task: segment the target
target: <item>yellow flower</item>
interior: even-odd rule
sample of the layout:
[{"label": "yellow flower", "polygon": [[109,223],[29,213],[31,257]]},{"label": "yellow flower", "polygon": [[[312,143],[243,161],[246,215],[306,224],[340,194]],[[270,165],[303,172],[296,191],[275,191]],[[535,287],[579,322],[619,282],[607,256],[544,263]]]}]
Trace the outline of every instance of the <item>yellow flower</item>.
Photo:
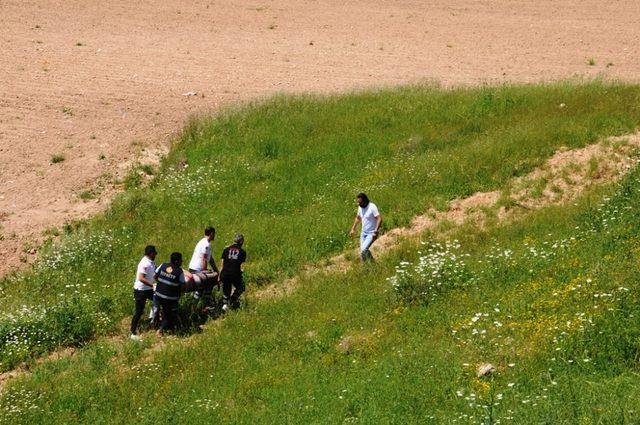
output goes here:
[{"label": "yellow flower", "polygon": [[480,393],[484,396],[488,395],[489,392],[491,388],[491,385],[485,380],[480,379],[476,378],[474,381],[474,386],[476,390],[476,392]]}]

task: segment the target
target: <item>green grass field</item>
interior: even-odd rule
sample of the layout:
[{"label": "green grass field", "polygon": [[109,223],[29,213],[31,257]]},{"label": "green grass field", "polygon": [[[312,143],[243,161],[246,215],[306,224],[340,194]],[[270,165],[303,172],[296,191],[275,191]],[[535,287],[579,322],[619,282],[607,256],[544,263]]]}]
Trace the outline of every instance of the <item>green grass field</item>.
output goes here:
[{"label": "green grass field", "polygon": [[[639,340],[637,280],[639,173],[634,171],[623,183],[591,190],[574,204],[529,213],[524,220],[482,230],[464,225],[444,239],[440,234],[422,234],[422,245],[407,241],[371,267],[354,266],[349,272],[302,277],[297,291],[282,300],[248,301],[241,310],[211,324],[200,334],[170,340],[159,350],[153,336],[138,345],[99,337],[120,332],[120,322],[132,313],[131,284],[144,244],[156,244],[161,262],[175,249],[189,255],[205,225],[213,224],[219,229],[216,252],[239,230],[247,236],[247,282],[253,288],[298,274],[304,265],[318,263],[355,245],[345,237],[355,211],[354,194],[365,190],[383,211],[386,229],[407,224],[414,215],[476,192],[503,189],[512,178],[531,172],[561,147],[580,147],[608,136],[633,132],[640,124],[640,86],[597,83],[445,89],[413,87],[332,97],[281,97],[191,123],[148,185],[131,176],[126,190],[106,214],[91,221],[68,226],[62,239],[49,247],[33,270],[1,281],[0,360],[5,371],[27,360],[34,373],[10,383],[0,398],[1,418],[14,423],[145,423],[158,422],[421,423],[634,423],[640,386],[635,383]],[[35,365],[34,358],[65,344],[85,346],[74,357]],[[487,361],[499,368],[490,378],[475,378],[475,367]]]}]

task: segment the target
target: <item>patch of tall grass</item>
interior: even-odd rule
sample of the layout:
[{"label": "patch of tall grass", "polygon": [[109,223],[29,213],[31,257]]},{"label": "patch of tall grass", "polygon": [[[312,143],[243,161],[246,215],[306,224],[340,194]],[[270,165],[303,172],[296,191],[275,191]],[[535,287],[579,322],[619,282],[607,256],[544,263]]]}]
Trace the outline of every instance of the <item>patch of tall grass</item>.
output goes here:
[{"label": "patch of tall grass", "polygon": [[[639,388],[636,377],[640,335],[637,261],[640,250],[640,215],[635,207],[640,200],[640,168],[619,185],[589,193],[574,204],[544,209],[530,214],[524,221],[485,230],[462,228],[445,240],[427,232],[421,237],[426,244],[407,242],[371,267],[355,267],[346,273],[318,274],[301,279],[298,289],[287,298],[253,303],[184,343],[174,340],[162,351],[146,352],[133,343],[117,347],[102,343],[92,344],[64,364],[50,362],[36,367],[32,376],[12,384],[0,401],[0,409],[15,423],[37,423],[47,421],[97,423],[147,423],[170,420],[191,423],[272,423],[276,422],[309,423],[363,422],[368,423],[632,423],[637,416]],[[397,297],[391,278],[421,264],[420,273],[453,269],[463,261],[465,273],[440,273],[444,288],[424,303]],[[496,366],[496,373],[477,378],[476,367],[486,361]],[[427,291],[432,280],[423,278]]]},{"label": "patch of tall grass", "polygon": [[[0,317],[0,368],[9,369],[30,356],[65,344],[79,344],[98,334],[112,332],[116,323],[132,311],[131,290],[135,267],[145,245],[154,243],[160,251],[158,261],[165,261],[171,251],[179,250],[188,257],[206,225],[215,225],[219,230],[213,253],[218,254],[236,231],[247,235],[247,280],[249,285],[269,283],[298,272],[304,264],[314,263],[352,246],[345,233],[355,209],[353,195],[365,190],[383,211],[385,229],[409,223],[411,217],[432,206],[444,207],[450,199],[503,187],[511,178],[531,171],[560,147],[581,147],[602,137],[633,131],[640,122],[640,88],[636,86],[595,82],[586,84],[562,83],[547,85],[443,89],[421,86],[327,97],[308,96],[278,97],[237,110],[228,110],[210,118],[195,120],[188,126],[148,185],[131,184],[104,215],[69,228],[59,242],[45,249],[33,270],[4,278],[0,283]],[[102,324],[77,334],[71,342],[62,333],[42,337],[39,331],[21,333],[22,350],[11,349],[17,329],[36,329],[58,316],[56,311],[72,299],[83,305],[83,319]],[[42,313],[43,320],[33,327],[15,313],[26,309]],[[68,321],[81,320],[71,315]]]}]

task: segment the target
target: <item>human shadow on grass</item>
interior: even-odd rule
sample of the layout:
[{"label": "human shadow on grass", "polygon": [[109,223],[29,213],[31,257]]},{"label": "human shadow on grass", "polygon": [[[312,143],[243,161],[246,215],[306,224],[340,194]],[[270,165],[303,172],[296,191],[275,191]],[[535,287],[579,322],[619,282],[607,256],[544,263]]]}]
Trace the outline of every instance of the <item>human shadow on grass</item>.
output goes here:
[{"label": "human shadow on grass", "polygon": [[[202,326],[208,322],[220,319],[226,314],[223,308],[223,300],[221,295],[213,295],[211,303],[208,308],[204,308],[202,302],[195,302],[191,294],[187,294],[180,301],[175,324],[173,329],[165,331],[164,335],[173,335],[179,337],[189,337],[194,334],[201,333],[203,329]],[[158,331],[162,320],[162,313],[161,308],[155,319],[141,325],[141,331]],[[236,310],[240,308],[240,304],[236,302],[231,304],[231,310]]]}]

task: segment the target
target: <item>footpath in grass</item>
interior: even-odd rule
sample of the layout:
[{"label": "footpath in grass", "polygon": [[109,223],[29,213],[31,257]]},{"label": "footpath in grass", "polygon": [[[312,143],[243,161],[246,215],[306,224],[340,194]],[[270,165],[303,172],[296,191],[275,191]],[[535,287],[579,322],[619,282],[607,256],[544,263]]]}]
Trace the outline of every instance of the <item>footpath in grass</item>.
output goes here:
[{"label": "footpath in grass", "polygon": [[[74,358],[38,366],[32,375],[10,385],[0,402],[4,418],[13,423],[70,422],[97,423],[148,423],[172,421],[188,423],[336,423],[340,422],[397,423],[635,423],[640,392],[636,377],[640,326],[635,319],[640,313],[637,264],[640,246],[637,230],[640,226],[640,170],[636,170],[619,185],[591,192],[573,204],[533,212],[523,221],[485,231],[464,226],[444,240],[427,233],[418,244],[408,242],[371,267],[357,267],[348,272],[312,276],[300,283],[302,289],[281,300],[251,304],[183,344],[178,341],[150,354],[134,342],[118,348],[105,344],[92,344]],[[486,361],[496,366],[496,373],[478,379],[475,368]]]},{"label": "footpath in grass", "polygon": [[297,273],[305,265],[320,261],[351,246],[345,231],[354,212],[353,195],[365,190],[384,212],[386,229],[408,224],[414,215],[433,207],[442,209],[452,199],[501,188],[513,177],[528,173],[561,147],[576,148],[608,136],[633,132],[640,123],[640,86],[595,82],[586,84],[560,83],[550,85],[485,87],[444,90],[431,87],[412,87],[331,97],[280,97],[239,110],[231,110],[190,124],[150,183],[141,186],[135,170],[128,182],[129,189],[115,200],[108,213],[87,222],[68,225],[61,239],[44,250],[39,261],[31,271],[4,278],[0,283],[0,370],[5,370],[62,345],[78,345],[101,334],[116,332],[119,321],[130,314],[133,272],[145,244],[156,244],[161,262],[175,249],[189,256],[205,225],[214,224],[219,230],[213,253],[218,253],[236,231],[247,235],[247,284],[263,285]]}]

